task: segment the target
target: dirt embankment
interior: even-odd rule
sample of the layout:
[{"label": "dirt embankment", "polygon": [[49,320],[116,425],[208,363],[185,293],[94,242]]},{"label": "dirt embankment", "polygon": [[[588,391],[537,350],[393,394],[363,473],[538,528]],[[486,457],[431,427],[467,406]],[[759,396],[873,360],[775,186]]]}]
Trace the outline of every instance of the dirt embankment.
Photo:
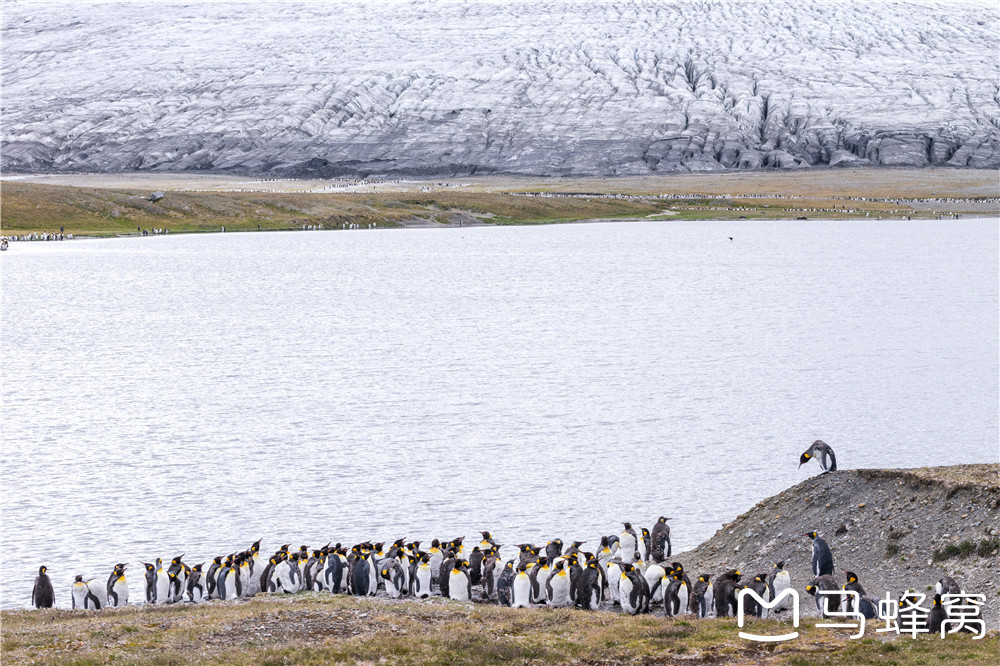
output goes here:
[{"label": "dirt embankment", "polygon": [[[771,570],[776,561],[783,561],[800,596],[811,579],[812,544],[805,532],[816,530],[828,542],[835,559],[835,576],[842,584],[845,570],[855,571],[869,596],[883,599],[887,590],[897,599],[900,592],[910,588],[933,595],[928,588],[945,575],[953,577],[967,593],[986,594],[985,617],[990,628],[996,627],[1000,611],[1000,464],[892,470],[876,469],[843,470],[817,476],[763,501],[722,528],[713,537],[696,548],[676,556],[692,574],[737,568],[748,577]],[[805,614],[816,614],[811,598],[803,596]]]}]

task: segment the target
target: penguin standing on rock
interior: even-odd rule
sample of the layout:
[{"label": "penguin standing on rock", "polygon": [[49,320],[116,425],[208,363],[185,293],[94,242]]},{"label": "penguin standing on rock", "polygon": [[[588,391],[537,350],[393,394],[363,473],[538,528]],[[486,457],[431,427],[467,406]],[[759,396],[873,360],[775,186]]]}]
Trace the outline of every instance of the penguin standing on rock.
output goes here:
[{"label": "penguin standing on rock", "polygon": [[961,588],[953,578],[945,576],[943,577],[936,583],[935,588],[936,593],[940,595],[952,594],[954,595],[961,594]]},{"label": "penguin standing on rock", "polygon": [[817,592],[827,592],[836,591],[839,589],[835,581],[831,575],[823,575],[816,576],[806,587],[806,591],[815,597],[816,606],[822,617],[828,617],[827,612],[838,612],[841,599],[840,595],[821,595]]},{"label": "penguin standing on rock", "polygon": [[815,576],[833,575],[834,570],[834,562],[831,550],[825,541],[819,536],[817,532],[813,531],[804,534],[813,540],[812,571]]},{"label": "penguin standing on rock", "polygon": [[[767,577],[767,583],[771,601],[777,599],[785,590],[791,587],[790,576],[789,572],[784,569],[785,561],[776,562],[771,573]],[[786,596],[772,609],[775,613],[788,609],[791,604],[790,597]]]},{"label": "penguin standing on rock", "polygon": [[652,560],[656,563],[660,563],[664,561],[672,555],[672,549],[670,541],[670,528],[667,524],[668,518],[664,516],[660,516],[653,528],[651,534],[651,552]]},{"label": "penguin standing on rock", "polygon": [[54,603],[54,591],[49,577],[47,574],[47,567],[43,565],[39,567],[39,572],[36,578],[32,593],[32,604],[37,608],[51,608]]},{"label": "penguin standing on rock", "polygon": [[837,470],[836,457],[832,448],[821,440],[816,440],[800,457],[800,467],[814,457],[818,457],[819,461],[824,473]]}]

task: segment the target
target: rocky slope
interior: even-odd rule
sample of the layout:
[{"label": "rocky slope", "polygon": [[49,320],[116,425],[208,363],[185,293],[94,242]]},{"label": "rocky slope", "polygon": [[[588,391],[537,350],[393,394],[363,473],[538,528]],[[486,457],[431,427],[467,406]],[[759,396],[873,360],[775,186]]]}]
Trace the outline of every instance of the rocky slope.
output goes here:
[{"label": "rocky slope", "polygon": [[[803,590],[811,577],[811,540],[803,534],[814,529],[827,541],[835,558],[835,577],[842,582],[845,570],[855,571],[869,596],[883,599],[887,590],[896,598],[907,588],[931,594],[926,588],[945,575],[955,578],[966,592],[985,594],[988,628],[995,628],[1000,611],[1000,464],[891,470],[877,469],[844,470],[816,476],[760,503],[719,530],[716,535],[693,550],[676,556],[690,572],[717,572],[734,567],[749,575],[769,571],[775,561],[785,561],[794,585],[799,591],[806,614],[816,614],[815,606]],[[964,542],[974,543],[978,552],[961,552]]]},{"label": "rocky slope", "polygon": [[8,2],[3,11],[3,168],[8,171],[213,170],[300,176],[487,173],[623,175],[679,171],[844,165],[1000,167],[1000,89],[997,84],[1000,14],[995,3],[836,3],[783,0],[766,3],[431,2],[411,1],[395,3],[74,3]]}]

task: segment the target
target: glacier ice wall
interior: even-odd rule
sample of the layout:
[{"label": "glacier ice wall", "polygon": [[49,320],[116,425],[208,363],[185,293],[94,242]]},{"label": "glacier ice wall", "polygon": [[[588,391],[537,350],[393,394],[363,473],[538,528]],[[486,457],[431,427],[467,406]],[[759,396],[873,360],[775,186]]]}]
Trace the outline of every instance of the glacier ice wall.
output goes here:
[{"label": "glacier ice wall", "polygon": [[1000,15],[996,3],[904,2],[866,3],[774,0],[766,3],[708,2],[582,2],[198,3],[142,2],[109,4],[4,2],[3,26],[2,168],[9,171],[213,170],[309,176],[492,173],[616,175],[692,170],[779,168],[837,165],[999,167],[1000,156]]}]

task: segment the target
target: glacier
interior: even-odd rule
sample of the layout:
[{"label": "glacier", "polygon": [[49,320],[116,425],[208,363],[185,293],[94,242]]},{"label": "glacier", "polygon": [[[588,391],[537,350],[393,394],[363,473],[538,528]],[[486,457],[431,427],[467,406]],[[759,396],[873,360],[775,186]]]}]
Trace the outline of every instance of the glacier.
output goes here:
[{"label": "glacier", "polygon": [[188,2],[3,2],[1,169],[8,172],[206,171],[307,177],[394,175],[421,176],[505,173],[533,175],[641,175],[682,171],[847,166],[999,168],[1000,162],[1000,13],[996,2],[845,2],[775,0],[770,2],[406,1],[394,2]]}]

